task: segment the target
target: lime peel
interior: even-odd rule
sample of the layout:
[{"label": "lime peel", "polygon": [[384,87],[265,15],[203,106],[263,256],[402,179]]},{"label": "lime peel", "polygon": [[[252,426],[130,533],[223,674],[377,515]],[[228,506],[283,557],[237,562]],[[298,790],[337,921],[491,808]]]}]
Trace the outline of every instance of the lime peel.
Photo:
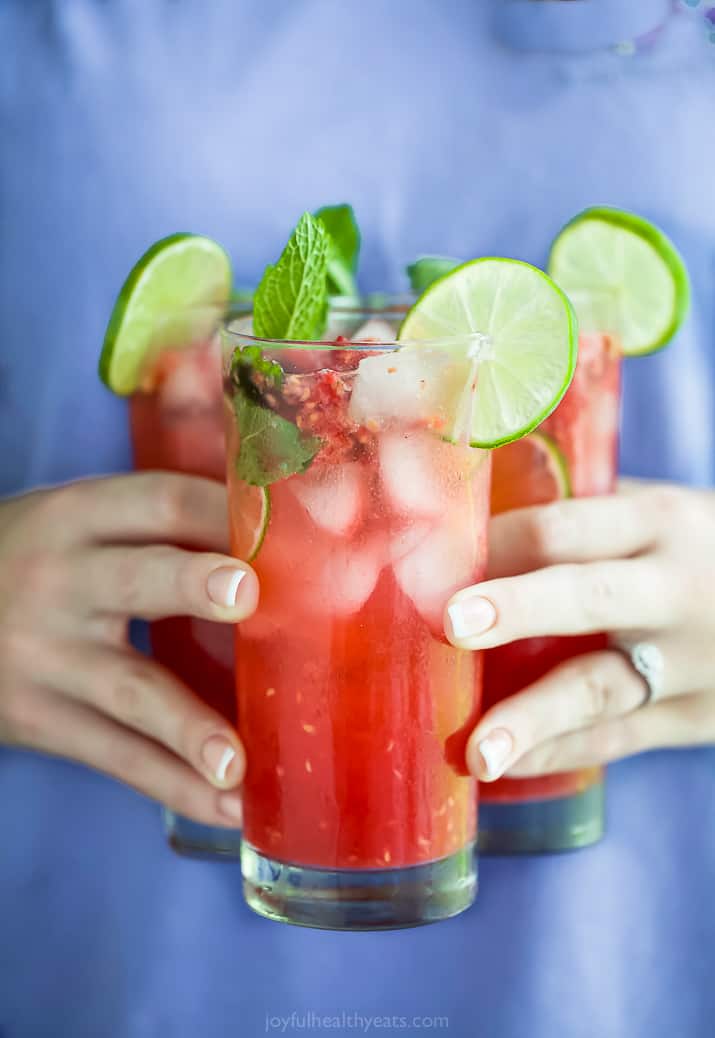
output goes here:
[{"label": "lime peel", "polygon": [[129,395],[137,389],[144,373],[165,346],[183,347],[202,340],[212,333],[230,298],[232,279],[230,260],[221,246],[212,239],[182,231],[157,241],[143,255],[131,270],[116,300],[105,335],[99,366],[100,377],[111,390],[120,395]]},{"label": "lime peel", "polygon": [[641,355],[657,351],[668,344],[681,326],[689,308],[690,288],[686,265],[672,241],[653,224],[634,213],[607,207],[593,207],[583,211],[566,224],[552,244],[548,266],[549,273],[571,297],[576,308],[583,331],[608,332],[618,339],[623,355]]},{"label": "lime peel", "polygon": [[491,504],[492,514],[564,499],[573,496],[567,460],[557,443],[550,435],[537,431],[512,444],[506,444],[495,452],[493,459]]},{"label": "lime peel", "polygon": [[255,537],[253,543],[249,548],[245,561],[250,563],[257,557],[263,544],[270,523],[271,513],[271,501],[270,492],[267,487],[254,487],[251,492],[257,492],[260,502],[259,518],[256,527]]},{"label": "lime peel", "polygon": [[[449,439],[463,439],[462,419],[467,408],[463,393],[472,393],[470,445],[481,448],[493,448],[520,438],[535,429],[555,408],[568,388],[575,369],[578,333],[575,312],[565,293],[547,274],[526,262],[496,257],[486,257],[464,263],[433,282],[407,313],[397,339],[409,342],[402,349],[420,350],[422,339],[449,351],[463,366],[462,390],[447,408],[454,419]],[[479,389],[473,376],[469,347],[465,345],[475,333],[483,336],[478,368]]]},{"label": "lime peel", "polygon": [[537,431],[529,434],[529,438],[534,444],[538,444],[550,461],[550,466],[559,490],[559,499],[564,499],[572,496],[571,481],[566,457],[554,439],[550,435]]}]

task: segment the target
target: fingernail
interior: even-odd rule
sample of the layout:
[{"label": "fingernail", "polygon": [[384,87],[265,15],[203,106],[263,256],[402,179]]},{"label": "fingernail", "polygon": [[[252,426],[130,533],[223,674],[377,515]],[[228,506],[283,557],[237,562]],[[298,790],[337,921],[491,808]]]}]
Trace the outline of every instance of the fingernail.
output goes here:
[{"label": "fingernail", "polygon": [[215,604],[224,607],[232,608],[236,605],[238,589],[241,582],[246,575],[246,571],[241,569],[229,567],[221,567],[210,573],[207,582],[207,589],[209,597]]},{"label": "fingernail", "polygon": [[497,617],[495,608],[491,601],[481,596],[473,596],[461,599],[448,606],[447,611],[451,624],[454,637],[460,639],[475,636],[484,633],[494,626]]},{"label": "fingernail", "polygon": [[500,728],[492,731],[478,743],[477,750],[481,758],[480,777],[490,780],[498,779],[502,774],[513,748],[514,743],[511,735],[506,729]]},{"label": "fingernail", "polygon": [[205,767],[212,781],[224,784],[228,781],[232,781],[234,776],[228,774],[231,764],[237,757],[236,749],[228,741],[225,737],[217,735],[211,737],[204,743],[201,756]]},{"label": "fingernail", "polygon": [[229,819],[233,823],[239,827],[242,823],[243,818],[242,813],[242,802],[239,794],[235,793],[223,793],[218,798],[218,805],[219,811]]}]

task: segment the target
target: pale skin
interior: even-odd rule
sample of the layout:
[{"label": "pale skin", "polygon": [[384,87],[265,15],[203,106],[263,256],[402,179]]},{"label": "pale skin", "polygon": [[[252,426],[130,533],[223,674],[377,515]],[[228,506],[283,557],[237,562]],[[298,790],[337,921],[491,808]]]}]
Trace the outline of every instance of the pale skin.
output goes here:
[{"label": "pale skin", "polygon": [[665,666],[663,684],[657,699],[644,705],[646,684],[621,651],[611,649],[579,657],[561,665],[528,688],[492,707],[480,720],[468,743],[468,765],[477,778],[490,782],[504,775],[520,778],[602,764],[649,749],[715,743],[715,493],[636,481],[622,484],[618,495],[567,501],[502,514],[491,521],[489,579],[457,593],[446,606],[445,629],[450,642],[464,649],[485,649],[530,636],[608,632],[612,641],[646,641],[659,647]]},{"label": "pale skin", "polygon": [[[208,824],[234,826],[240,821],[240,787],[245,765],[244,751],[233,728],[159,665],[133,651],[127,641],[128,619],[189,615],[226,623],[240,622],[255,610],[260,589],[252,567],[227,555],[225,489],[212,481],[166,473],[144,473],[81,482],[0,501],[0,742],[73,759],[109,774],[181,813]],[[525,776],[602,763],[650,748],[714,743],[715,735],[715,493],[640,483],[613,497],[570,501],[506,514],[491,521],[491,568],[485,583],[457,592],[445,612],[445,633],[454,644],[467,649],[486,648],[533,635],[606,631],[639,635],[659,646],[667,663],[662,698],[641,709],[645,683],[621,654],[613,650],[574,660],[487,712],[470,739],[467,760],[474,775],[489,782],[503,774]],[[186,551],[173,544],[199,544],[203,550]]]},{"label": "pale skin", "polygon": [[[103,771],[181,813],[211,825],[236,826],[242,816],[238,787],[246,760],[233,727],[159,665],[134,651],[127,641],[128,618],[155,619],[180,613],[231,624],[242,620],[256,608],[259,584],[251,568],[228,555],[225,487],[211,481],[166,473],[143,473],[81,482],[0,502],[0,742],[70,758]],[[187,551],[172,546],[176,543],[196,544],[213,551]]]}]

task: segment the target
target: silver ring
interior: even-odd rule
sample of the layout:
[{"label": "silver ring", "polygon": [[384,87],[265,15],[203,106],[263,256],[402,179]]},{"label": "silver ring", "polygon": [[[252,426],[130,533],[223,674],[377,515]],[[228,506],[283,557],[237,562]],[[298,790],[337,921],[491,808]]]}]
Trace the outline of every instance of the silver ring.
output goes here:
[{"label": "silver ring", "polygon": [[619,639],[618,646],[628,659],[636,672],[643,678],[646,688],[646,695],[639,708],[644,706],[661,698],[664,693],[665,663],[661,650],[653,643],[642,641],[631,643]]}]

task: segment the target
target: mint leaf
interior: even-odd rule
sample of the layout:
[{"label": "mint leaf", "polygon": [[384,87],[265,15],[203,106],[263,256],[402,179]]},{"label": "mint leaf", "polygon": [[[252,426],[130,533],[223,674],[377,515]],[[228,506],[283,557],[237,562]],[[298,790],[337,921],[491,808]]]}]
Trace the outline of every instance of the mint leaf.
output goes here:
[{"label": "mint leaf", "polygon": [[254,372],[262,376],[262,380],[270,386],[278,388],[282,385],[284,374],[280,364],[265,357],[260,347],[255,345],[236,348],[233,354],[231,362],[231,373],[234,383],[245,392],[257,392],[257,387],[253,381]]},{"label": "mint leaf", "polygon": [[276,391],[280,391],[285,375],[279,364],[263,356],[261,349],[255,345],[237,349],[233,355],[231,365],[231,381],[233,389],[233,407],[239,433],[239,453],[235,469],[240,478],[252,485],[265,486],[299,472],[305,471],[322,445],[321,439],[302,432],[294,423],[278,414],[269,405],[270,400],[276,405]]},{"label": "mint leaf", "polygon": [[267,267],[255,294],[253,316],[254,334],[261,338],[276,339],[309,340],[318,338],[324,329],[327,313],[327,287],[326,280],[329,237],[324,224],[308,213],[304,213],[277,263]]},{"label": "mint leaf", "polygon": [[237,475],[248,484],[264,486],[306,470],[321,446],[321,441],[316,437],[303,434],[296,425],[246,396],[241,390],[237,390],[234,399],[234,409],[240,436],[240,447],[236,467]]},{"label": "mint leaf", "polygon": [[423,256],[407,267],[407,271],[413,291],[419,295],[423,292],[436,280],[460,265],[461,261],[450,257],[434,256]]},{"label": "mint leaf", "polygon": [[322,222],[329,234],[328,259],[328,290],[330,294],[356,296],[358,292],[355,276],[361,240],[359,230],[352,207],[347,204],[327,206],[316,211],[314,216]]}]

